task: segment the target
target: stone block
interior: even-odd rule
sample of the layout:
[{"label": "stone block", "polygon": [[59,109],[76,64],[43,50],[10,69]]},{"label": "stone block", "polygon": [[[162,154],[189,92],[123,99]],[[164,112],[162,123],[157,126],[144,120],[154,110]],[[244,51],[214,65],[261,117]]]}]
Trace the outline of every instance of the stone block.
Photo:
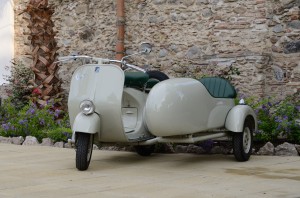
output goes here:
[{"label": "stone block", "polygon": [[53,140],[49,138],[43,138],[42,141],[41,146],[53,146]]},{"label": "stone block", "polygon": [[8,137],[6,137],[0,136],[0,143],[11,144],[12,144],[12,138]]},{"label": "stone block", "polygon": [[25,146],[39,145],[39,143],[36,137],[30,136],[26,136],[25,140],[22,145]]},{"label": "stone block", "polygon": [[155,0],[152,2],[156,5],[158,5],[165,4],[167,0]]},{"label": "stone block", "polygon": [[300,155],[300,145],[297,145],[296,143],[295,147],[299,155]]},{"label": "stone block", "polygon": [[53,147],[64,148],[64,142],[56,142],[53,146]]},{"label": "stone block", "polygon": [[293,53],[299,53],[300,51],[300,40],[296,41],[295,41],[287,43],[284,48],[284,53],[288,54]]},{"label": "stone block", "polygon": [[284,31],[284,27],[280,24],[277,25],[273,27],[273,32],[278,33],[283,32]]},{"label": "stone block", "polygon": [[298,20],[294,20],[288,23],[288,27],[290,27],[296,29],[300,29],[300,21]]},{"label": "stone block", "polygon": [[263,147],[261,147],[257,153],[259,155],[274,155],[275,148],[273,144],[271,142],[267,142]]},{"label": "stone block", "polygon": [[297,156],[299,155],[297,149],[296,149],[294,144],[291,144],[286,142],[282,144],[277,146],[275,149],[275,155],[280,156]]},{"label": "stone block", "polygon": [[71,144],[67,142],[67,143],[64,144],[64,148],[73,148],[72,144]]},{"label": "stone block", "polygon": [[24,141],[24,137],[20,136],[18,137],[13,137],[12,139],[12,143],[18,145],[22,145],[22,144]]}]

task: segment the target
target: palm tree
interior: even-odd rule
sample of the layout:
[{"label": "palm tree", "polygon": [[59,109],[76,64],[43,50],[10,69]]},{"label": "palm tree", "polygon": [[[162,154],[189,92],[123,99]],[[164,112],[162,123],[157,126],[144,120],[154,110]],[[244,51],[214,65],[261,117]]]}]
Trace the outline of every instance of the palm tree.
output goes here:
[{"label": "palm tree", "polygon": [[45,105],[48,100],[53,100],[56,98],[60,98],[58,102],[61,107],[62,105],[60,102],[61,98],[60,79],[56,76],[56,72],[58,68],[57,64],[54,62],[57,55],[57,44],[55,40],[55,33],[53,30],[54,25],[51,17],[54,11],[48,4],[48,0],[31,0],[28,5],[25,11],[27,13],[30,15],[29,28],[31,32],[30,34],[32,49],[31,55],[33,59],[33,64],[30,66],[35,75],[35,79],[30,83],[34,85],[33,92],[33,96],[30,97],[33,101],[43,105]]}]

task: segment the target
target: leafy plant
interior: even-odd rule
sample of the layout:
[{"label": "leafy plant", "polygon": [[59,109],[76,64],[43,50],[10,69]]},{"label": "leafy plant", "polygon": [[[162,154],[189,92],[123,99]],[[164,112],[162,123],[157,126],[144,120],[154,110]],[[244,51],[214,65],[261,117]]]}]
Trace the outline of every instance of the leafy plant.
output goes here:
[{"label": "leafy plant", "polygon": [[12,101],[19,110],[27,104],[27,100],[31,100],[33,103],[45,105],[47,101],[51,99],[57,106],[62,107],[64,106],[61,101],[63,100],[63,96],[61,88],[61,82],[56,73],[58,69],[57,63],[55,61],[57,54],[56,52],[58,48],[55,39],[54,23],[51,19],[54,9],[51,5],[48,4],[48,0],[29,0],[25,9],[21,14],[25,13],[30,16],[30,19],[28,28],[29,30],[32,50],[28,53],[32,55],[33,62],[28,68],[20,62],[13,62],[11,70],[12,75],[6,78],[10,82],[12,89],[8,90],[12,98]]},{"label": "leafy plant", "polygon": [[268,141],[273,141],[279,138],[284,138],[288,140],[296,143],[300,143],[300,122],[299,124],[300,116],[300,108],[299,93],[287,97],[283,100],[279,101],[275,101],[274,99],[269,98],[265,98],[258,101],[253,98],[247,99],[247,103],[254,108],[257,115],[258,123],[258,131],[255,132],[255,137],[257,140]]},{"label": "leafy plant", "polygon": [[[32,102],[21,109],[17,109],[11,101],[11,99],[6,99],[0,109],[0,136],[12,136],[10,137],[18,136],[22,136],[24,137],[29,135],[34,136],[39,140],[43,138],[51,136],[56,140],[60,139],[65,141],[67,136],[64,132],[71,132],[66,128],[70,128],[68,120],[68,115],[63,110],[57,109],[54,105],[50,103],[44,106],[38,106]],[[59,135],[59,130],[61,130],[61,135]]]},{"label": "leafy plant", "polygon": [[71,139],[72,131],[70,128],[60,127],[58,128],[56,128],[48,130],[43,131],[46,135],[47,137],[51,139],[55,142],[57,142],[62,141],[67,142],[67,141],[70,137]]},{"label": "leafy plant", "polygon": [[32,69],[28,67],[21,62],[13,61],[11,68],[11,76],[4,76],[9,83],[9,85],[6,91],[10,98],[10,102],[13,103],[16,109],[20,110],[30,102],[31,102],[37,105],[46,105],[47,101],[52,103],[57,107],[63,108],[64,106],[62,102],[64,98],[64,94],[62,93],[53,94],[51,97],[46,95],[43,91],[40,86],[35,83],[35,75],[32,70]]},{"label": "leafy plant", "polygon": [[28,101],[25,97],[31,95],[32,89],[31,91],[32,87],[28,84],[31,83],[29,82],[34,80],[34,74],[30,68],[26,66],[21,62],[17,61],[12,61],[11,70],[11,75],[9,76],[4,76],[5,80],[6,80],[10,83],[10,87],[6,90],[7,93],[10,97],[10,102],[13,103],[16,108],[16,109],[20,109],[26,105],[27,103],[28,105]]}]

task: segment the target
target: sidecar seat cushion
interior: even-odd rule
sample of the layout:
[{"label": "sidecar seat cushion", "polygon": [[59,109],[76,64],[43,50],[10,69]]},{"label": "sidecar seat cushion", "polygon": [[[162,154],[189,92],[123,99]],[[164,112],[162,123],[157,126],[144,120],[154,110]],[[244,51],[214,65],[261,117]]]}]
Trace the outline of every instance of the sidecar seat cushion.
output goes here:
[{"label": "sidecar seat cushion", "polygon": [[124,85],[127,87],[134,87],[143,88],[145,84],[149,79],[149,75],[145,73],[141,72],[125,72],[125,80]]},{"label": "sidecar seat cushion", "polygon": [[218,98],[236,98],[237,94],[235,89],[228,80],[218,77],[206,77],[199,80],[206,88],[213,97]]}]

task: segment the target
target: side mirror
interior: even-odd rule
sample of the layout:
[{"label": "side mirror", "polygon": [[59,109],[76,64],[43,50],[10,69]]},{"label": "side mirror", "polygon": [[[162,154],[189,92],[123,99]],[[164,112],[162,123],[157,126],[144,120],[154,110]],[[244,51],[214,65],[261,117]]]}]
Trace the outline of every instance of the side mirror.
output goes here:
[{"label": "side mirror", "polygon": [[140,47],[140,51],[142,54],[146,54],[146,55],[150,54],[150,53],[152,50],[152,45],[149,43],[144,42],[142,43],[141,43]]}]

